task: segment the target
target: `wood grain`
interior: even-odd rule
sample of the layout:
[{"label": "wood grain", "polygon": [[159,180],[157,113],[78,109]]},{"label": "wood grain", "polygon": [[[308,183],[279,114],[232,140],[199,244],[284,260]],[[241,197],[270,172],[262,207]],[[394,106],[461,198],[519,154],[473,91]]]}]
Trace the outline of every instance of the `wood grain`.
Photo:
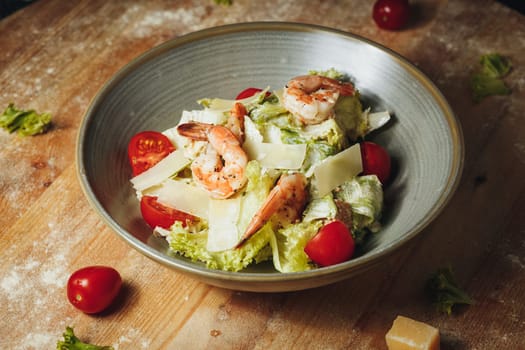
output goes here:
[{"label": "wood grain", "polygon": [[[0,130],[0,249],[2,260],[0,267],[0,347],[10,349],[53,349],[66,325],[73,325],[78,336],[89,342],[114,345],[118,349],[386,349],[384,336],[398,313],[430,324],[441,329],[442,349],[525,349],[525,308],[522,297],[525,291],[525,223],[522,212],[525,207],[525,165],[524,74],[525,17],[493,1],[413,1],[414,16],[408,29],[390,33],[377,28],[369,16],[373,1],[264,1],[235,0],[232,7],[217,6],[211,1],[76,1],[42,0],[0,21],[0,107],[13,101],[17,106],[52,112],[55,126],[46,134],[25,139]],[[159,43],[192,31],[223,24],[257,20],[294,21],[319,24],[355,33],[380,43],[409,58],[433,80],[447,98],[462,125],[466,146],[465,167],[460,187],[445,211],[419,238],[366,274],[328,286],[300,292],[266,294],[238,292],[211,287],[161,266],[133,250],[106,226],[85,200],[74,171],[76,132],[89,103],[107,79],[133,58]],[[92,263],[110,265],[121,271],[125,284],[119,302],[101,315],[89,316],[76,311],[65,299],[65,282],[73,270]],[[437,314],[423,294],[423,286],[431,271],[450,263],[459,281],[477,301],[472,307],[459,308],[453,316]],[[469,79],[482,53],[498,52],[510,58],[514,68],[505,81],[513,90],[510,96],[488,98],[476,105],[470,96]]]}]

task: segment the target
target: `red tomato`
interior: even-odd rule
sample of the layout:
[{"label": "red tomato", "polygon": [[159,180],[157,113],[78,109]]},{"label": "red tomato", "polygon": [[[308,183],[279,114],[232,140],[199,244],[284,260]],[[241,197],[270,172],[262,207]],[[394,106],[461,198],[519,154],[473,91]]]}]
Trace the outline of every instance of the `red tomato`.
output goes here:
[{"label": "red tomato", "polygon": [[[257,88],[248,88],[244,90],[237,95],[236,100],[239,100],[247,98],[252,96],[264,90]],[[265,95],[265,97],[269,97],[271,94],[268,90]]]},{"label": "red tomato", "polygon": [[184,227],[187,221],[192,221],[196,218],[191,215],[169,207],[163,205],[158,202],[156,197],[148,196],[143,196],[140,205],[142,215],[145,221],[153,228],[159,226],[168,229],[172,226],[175,221],[181,221]]},{"label": "red tomato", "polygon": [[327,266],[340,263],[350,259],[354,253],[355,243],[350,231],[343,222],[337,220],[324,225],[319,231],[306,245],[304,250],[311,260],[321,266]]},{"label": "red tomato", "polygon": [[160,132],[152,131],[144,131],[138,133],[132,137],[128,145],[128,156],[132,169],[134,177],[135,176],[150,168],[156,164],[170,153],[176,149],[168,138]]},{"label": "red tomato", "polygon": [[120,290],[122,283],[121,275],[113,268],[105,266],[88,266],[80,269],[74,272],[70,277],[67,284],[67,296],[70,303],[78,309],[88,314],[97,313],[107,308],[114,300],[117,296]]},{"label": "red tomato", "polygon": [[236,100],[239,100],[250,97],[262,91],[262,89],[256,88],[250,87],[252,88],[248,88],[242,91],[237,95]]},{"label": "red tomato", "polygon": [[365,141],[360,144],[361,153],[363,166],[363,175],[376,175],[379,179],[384,186],[390,177],[391,167],[391,159],[388,153],[384,148],[373,142]]},{"label": "red tomato", "polygon": [[380,28],[391,30],[396,30],[400,29],[406,25],[409,19],[410,13],[410,6],[408,0],[379,0],[374,4],[373,11],[373,19]]}]

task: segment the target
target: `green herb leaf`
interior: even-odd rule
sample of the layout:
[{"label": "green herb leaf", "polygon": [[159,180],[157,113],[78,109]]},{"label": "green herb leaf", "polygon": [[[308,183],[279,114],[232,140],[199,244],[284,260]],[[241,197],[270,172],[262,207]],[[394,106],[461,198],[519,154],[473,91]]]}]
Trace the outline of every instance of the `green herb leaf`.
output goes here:
[{"label": "green herb leaf", "polygon": [[233,4],[233,0],[214,0],[215,4],[220,5],[229,6]]},{"label": "green herb leaf", "polygon": [[510,88],[507,87],[504,81],[498,78],[486,75],[482,73],[478,73],[473,76],[471,82],[471,86],[474,96],[475,101],[478,102],[485,97],[493,95],[509,95],[511,92]]},{"label": "green herb leaf", "polygon": [[478,102],[485,97],[493,95],[507,95],[511,93],[511,89],[506,86],[505,82],[501,79],[504,77],[511,71],[511,64],[506,58],[496,53],[492,53],[481,56],[480,61],[481,66],[480,70],[473,75],[471,79],[471,88],[475,102]]},{"label": "green herb leaf", "polygon": [[101,346],[90,344],[83,342],[78,338],[75,335],[72,327],[66,327],[64,334],[63,332],[64,340],[62,341],[58,340],[56,349],[59,350],[114,350],[113,346]]},{"label": "green herb leaf", "polygon": [[487,76],[495,78],[502,78],[507,75],[510,71],[511,65],[508,59],[496,53],[491,53],[493,54],[488,54],[481,56],[480,62],[482,66],[482,73]]},{"label": "green herb leaf", "polygon": [[474,303],[473,299],[463,290],[459,287],[454,278],[452,269],[450,267],[437,270],[428,280],[426,286],[426,290],[437,310],[451,315],[453,306],[459,304],[465,304],[470,305]]}]

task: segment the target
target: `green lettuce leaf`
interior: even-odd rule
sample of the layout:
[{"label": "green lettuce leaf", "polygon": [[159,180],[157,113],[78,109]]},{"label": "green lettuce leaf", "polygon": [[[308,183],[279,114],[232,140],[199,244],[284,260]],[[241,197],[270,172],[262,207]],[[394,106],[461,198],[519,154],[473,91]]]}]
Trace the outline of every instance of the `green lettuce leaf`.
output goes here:
[{"label": "green lettuce leaf", "polygon": [[335,112],[335,118],[350,141],[354,142],[363,137],[368,131],[368,121],[367,117],[363,112],[363,108],[360,99],[360,95],[357,91],[353,96],[340,96],[334,108]]},{"label": "green lettuce leaf", "polygon": [[383,205],[383,191],[381,183],[375,174],[366,176],[358,176],[346,182],[334,191],[336,199],[341,200],[350,205],[352,212],[352,230],[356,235],[360,235],[364,229],[376,232],[380,229],[379,220],[381,216]]},{"label": "green lettuce leaf", "polygon": [[487,96],[496,95],[507,95],[511,93],[511,89],[506,85],[503,79],[511,70],[511,64],[506,58],[496,53],[481,56],[480,60],[481,68],[475,73],[474,73],[471,79],[471,88],[475,102],[478,102]]},{"label": "green lettuce leaf", "polygon": [[310,70],[309,69],[308,74],[313,75],[318,75],[327,77],[332,79],[341,80],[345,79],[346,77],[345,75],[334,68],[333,67],[326,70]]},{"label": "green lettuce leaf", "polygon": [[511,65],[507,58],[496,53],[492,53],[481,56],[480,61],[481,67],[482,65],[481,71],[484,75],[495,78],[502,78],[508,74],[511,69]]},{"label": "green lettuce leaf", "polygon": [[278,230],[270,243],[272,247],[274,267],[281,272],[298,272],[312,269],[315,266],[311,264],[306,252],[304,252],[304,248],[309,240],[317,233],[323,224],[320,220],[309,222],[303,222],[292,224]]},{"label": "green lettuce leaf", "polygon": [[[252,263],[257,263],[270,259],[273,253],[269,244],[274,234],[271,225],[266,225],[256,233],[240,248],[211,253],[207,249],[208,227],[201,222],[196,225],[184,227],[177,221],[170,229],[167,239],[172,250],[195,261],[200,261],[210,268],[231,271],[240,271]],[[242,193],[241,208],[238,223],[239,231],[243,232],[252,218],[266,198],[279,173],[263,172],[257,161],[250,161],[247,166],[246,173],[248,180],[246,190]]]},{"label": "green lettuce leaf", "polygon": [[315,198],[310,201],[304,211],[303,216],[303,222],[310,222],[315,220],[326,219],[333,219],[336,217],[338,209],[334,201],[331,193],[321,198]]},{"label": "green lettuce leaf", "polygon": [[479,102],[481,100],[485,97],[496,95],[509,95],[511,92],[510,88],[508,88],[503,80],[482,74],[483,73],[478,73],[472,76],[471,85],[474,96],[475,101]]},{"label": "green lettuce leaf", "polygon": [[9,132],[12,133],[16,131],[19,135],[26,136],[30,136],[43,133],[47,131],[51,124],[51,115],[48,113],[42,113],[40,114],[33,110],[23,110],[17,109],[11,102],[0,116],[0,126]]},{"label": "green lettuce leaf", "polygon": [[245,268],[252,263],[258,263],[270,259],[272,255],[272,251],[269,243],[273,233],[271,229],[261,229],[250,238],[242,247],[218,252],[210,252],[206,249],[207,239],[207,230],[196,233],[189,232],[180,222],[176,222],[171,228],[167,240],[171,250],[194,261],[199,261],[205,263],[208,268],[229,271],[239,271]]}]

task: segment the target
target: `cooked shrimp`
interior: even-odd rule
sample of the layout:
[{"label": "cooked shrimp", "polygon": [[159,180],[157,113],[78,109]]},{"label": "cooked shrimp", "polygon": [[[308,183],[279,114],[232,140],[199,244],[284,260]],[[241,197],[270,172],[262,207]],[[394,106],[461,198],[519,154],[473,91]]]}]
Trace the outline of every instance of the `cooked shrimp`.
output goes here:
[{"label": "cooked shrimp", "polygon": [[216,125],[204,123],[192,122],[179,125],[177,129],[180,135],[185,136],[198,141],[209,141],[206,149],[192,162],[191,167],[193,177],[196,182],[209,191],[212,197],[222,199],[229,198],[241,189],[245,184],[247,180],[245,174],[245,170],[248,160],[246,153],[241,147],[242,140],[244,136],[244,117],[247,111],[242,104],[236,103],[233,108],[228,119],[227,126]]},{"label": "cooked shrimp", "polygon": [[317,75],[305,75],[296,77],[289,81],[284,90],[283,97],[283,106],[299,119],[303,124],[317,124],[333,116],[333,109],[340,95],[346,96],[350,96],[354,94],[354,88],[351,83],[347,83],[326,77]]},{"label": "cooked shrimp", "polygon": [[192,173],[194,180],[209,192],[212,197],[220,199],[229,198],[237,192],[245,185],[246,181],[245,169],[247,164],[248,158],[236,136],[227,128],[223,126],[192,122],[180,125],[178,129],[181,135],[191,137],[200,140],[204,133],[209,142],[205,150],[192,162],[191,167]]},{"label": "cooked shrimp", "polygon": [[240,247],[271,218],[274,214],[279,215],[281,222],[293,222],[297,220],[302,213],[307,200],[306,183],[307,185],[306,177],[301,173],[296,173],[292,174],[282,174],[275,187],[273,187],[265,201],[249,223],[241,240],[236,247]]},{"label": "cooked shrimp", "polygon": [[247,111],[245,107],[242,103],[236,102],[230,112],[230,115],[225,126],[229,129],[234,133],[242,144],[244,141],[244,119],[247,114]]}]

